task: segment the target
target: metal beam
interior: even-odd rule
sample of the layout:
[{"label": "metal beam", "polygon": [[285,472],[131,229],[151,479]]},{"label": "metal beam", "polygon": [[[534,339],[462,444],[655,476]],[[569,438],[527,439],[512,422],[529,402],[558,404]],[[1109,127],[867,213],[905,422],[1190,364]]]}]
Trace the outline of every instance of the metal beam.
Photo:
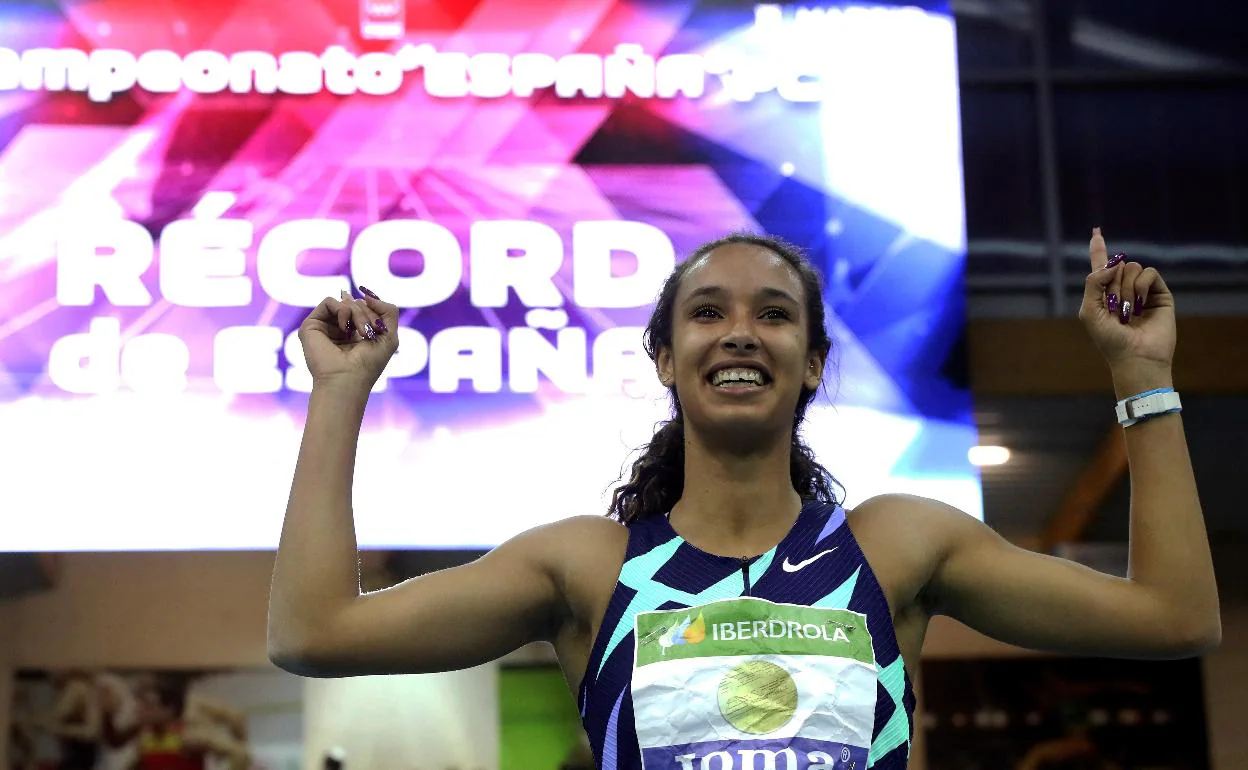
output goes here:
[{"label": "metal beam", "polygon": [[[1180,268],[1165,268],[1163,272],[1167,285],[1177,294],[1181,294],[1186,307],[1200,302],[1200,297],[1190,290],[1229,290],[1248,286],[1248,269],[1206,270]],[[1051,286],[1051,278],[1039,272],[1029,273],[998,274],[978,273],[968,274],[963,281],[968,293],[1001,292],[1034,293]],[[1065,290],[1082,294],[1086,275],[1077,275],[1072,272],[1064,277]]]},{"label": "metal beam", "polygon": [[[1183,70],[1135,69],[1099,69],[1051,68],[1048,74],[1052,85],[1065,88],[1070,87],[1085,89],[1135,87],[1175,88],[1184,90],[1205,86],[1241,86],[1248,83],[1248,70],[1233,68],[1218,68]],[[1029,90],[1035,87],[1036,75],[1032,67],[961,71],[959,75],[959,87],[964,90]]]},{"label": "metal beam", "polygon": [[1035,77],[1034,83],[1037,108],[1036,115],[1036,128],[1038,133],[1040,174],[1042,193],[1042,211],[1045,241],[1045,255],[1048,263],[1050,315],[1059,317],[1065,314],[1066,294],[1063,283],[1062,227],[1057,162],[1056,135],[1049,50],[1047,5],[1045,0],[1033,0],[1032,34],[1031,38]]}]

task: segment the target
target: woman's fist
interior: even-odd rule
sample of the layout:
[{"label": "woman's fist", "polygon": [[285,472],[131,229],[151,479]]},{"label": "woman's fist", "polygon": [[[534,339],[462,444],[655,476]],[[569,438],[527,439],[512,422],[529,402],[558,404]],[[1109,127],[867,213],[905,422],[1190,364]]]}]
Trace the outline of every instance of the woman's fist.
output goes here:
[{"label": "woman's fist", "polygon": [[362,298],[352,298],[345,289],[338,299],[327,297],[308,315],[299,328],[299,335],[307,366],[316,385],[332,382],[341,382],[370,391],[398,347],[398,307],[381,300],[367,288],[359,286]]}]

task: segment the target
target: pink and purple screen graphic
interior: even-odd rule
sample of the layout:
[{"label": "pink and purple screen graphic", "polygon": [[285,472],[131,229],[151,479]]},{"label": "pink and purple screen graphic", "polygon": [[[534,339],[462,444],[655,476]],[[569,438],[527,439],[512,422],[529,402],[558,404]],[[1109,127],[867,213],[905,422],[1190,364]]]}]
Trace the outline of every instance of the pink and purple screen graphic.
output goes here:
[{"label": "pink and purple screen graphic", "polygon": [[660,281],[697,244],[738,229],[775,233],[806,247],[823,273],[836,353],[826,398],[813,408],[804,434],[854,502],[885,490],[926,493],[980,516],[979,478],[964,458],[974,439],[969,396],[949,360],[963,322],[964,227],[953,23],[944,5],[788,4],[580,0],[558,2],[323,0],[302,2],[7,2],[0,11],[0,414],[5,485],[1,550],[77,550],[268,548],[276,544],[310,386],[294,330],[312,305],[361,284],[402,307],[400,350],[375,390],[363,431],[353,502],[362,546],[489,547],[531,526],[569,515],[600,512],[622,467],[669,408],[639,341]]}]

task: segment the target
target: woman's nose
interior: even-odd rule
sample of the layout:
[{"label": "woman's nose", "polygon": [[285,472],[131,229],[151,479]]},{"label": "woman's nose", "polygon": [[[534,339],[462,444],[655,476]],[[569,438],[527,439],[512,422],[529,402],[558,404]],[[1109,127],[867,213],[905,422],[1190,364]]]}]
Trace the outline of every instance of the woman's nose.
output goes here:
[{"label": "woman's nose", "polygon": [[720,344],[727,350],[736,351],[752,351],[758,349],[758,340],[751,325],[743,323],[738,323],[726,333]]}]

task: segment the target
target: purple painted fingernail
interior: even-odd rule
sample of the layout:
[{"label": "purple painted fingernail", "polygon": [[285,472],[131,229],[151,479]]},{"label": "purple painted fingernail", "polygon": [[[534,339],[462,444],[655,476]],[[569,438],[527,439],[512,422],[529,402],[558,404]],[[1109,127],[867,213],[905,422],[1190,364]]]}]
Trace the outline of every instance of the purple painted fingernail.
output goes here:
[{"label": "purple painted fingernail", "polygon": [[1118,309],[1119,300],[1116,294],[1111,292],[1107,294],[1107,307],[1110,312],[1116,312]]},{"label": "purple painted fingernail", "polygon": [[362,285],[358,287],[360,292],[371,298],[375,300],[380,300],[380,298],[373,292],[367,288]]},{"label": "purple painted fingernail", "polygon": [[1144,305],[1142,297],[1140,295],[1136,295],[1135,300],[1134,314],[1138,316],[1142,315]]},{"label": "purple painted fingernail", "polygon": [[366,322],[363,325],[363,332],[365,337],[370,340],[375,340],[377,335],[372,326]]},{"label": "purple painted fingernail", "polygon": [[1119,314],[1120,323],[1125,324],[1129,322],[1131,311],[1131,305],[1130,301],[1123,301]]},{"label": "purple painted fingernail", "polygon": [[1104,269],[1109,269],[1114,267],[1123,261],[1126,257],[1126,253],[1119,252],[1111,257],[1106,264]]},{"label": "purple painted fingernail", "polygon": [[383,319],[379,317],[375,320],[374,325],[378,332],[382,334],[386,333],[388,329]]}]

